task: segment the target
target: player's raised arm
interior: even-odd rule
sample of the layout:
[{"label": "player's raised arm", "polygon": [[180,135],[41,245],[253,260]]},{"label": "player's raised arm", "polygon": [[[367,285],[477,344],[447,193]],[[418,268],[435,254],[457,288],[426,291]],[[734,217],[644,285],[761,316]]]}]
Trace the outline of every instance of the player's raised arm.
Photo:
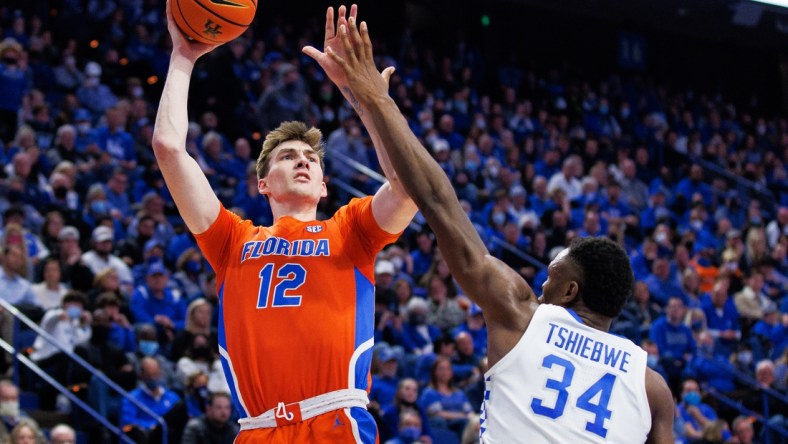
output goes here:
[{"label": "player's raised arm", "polygon": [[[383,172],[388,181],[381,187],[373,198],[372,209],[376,220],[383,229],[391,233],[398,233],[407,227],[417,210],[415,203],[409,197],[401,183],[396,171],[392,168],[385,149],[383,149],[384,142],[369,113],[365,113],[350,88],[344,71],[327,53],[322,52],[311,46],[306,46],[303,51],[318,62],[332,81],[340,90],[345,98],[356,110],[371,138]],[[349,21],[355,23],[357,18],[357,7],[354,3],[350,8],[349,17],[346,17],[347,9],[344,5],[339,7],[336,22],[333,7],[328,7],[326,14],[324,50],[330,48],[342,57],[345,52],[338,31],[341,26],[347,26]],[[387,68],[380,75],[387,85],[394,68]]]},{"label": "player's raised arm", "polygon": [[452,273],[468,296],[482,307],[492,336],[504,336],[491,338],[490,360],[494,361],[508,351],[521,337],[536,306],[536,299],[531,289],[521,277],[504,263],[490,255],[459,203],[449,179],[411,131],[405,119],[387,92],[388,84],[375,67],[366,24],[362,22],[359,31],[354,20],[339,28],[345,52],[343,57],[328,47],[327,52],[344,71],[350,88],[363,114],[369,114],[371,125],[379,133],[389,160],[407,192],[416,203],[435,233],[442,252]]},{"label": "player's raised arm", "polygon": [[209,45],[188,41],[181,33],[175,24],[170,11],[170,0],[167,1],[168,29],[172,39],[173,47],[167,76],[157,113],[152,143],[157,162],[181,216],[190,230],[195,233],[201,233],[208,229],[219,213],[219,202],[206,177],[196,162],[186,151],[185,145],[188,125],[187,104],[190,79],[195,62],[198,58],[214,49],[217,45]]}]

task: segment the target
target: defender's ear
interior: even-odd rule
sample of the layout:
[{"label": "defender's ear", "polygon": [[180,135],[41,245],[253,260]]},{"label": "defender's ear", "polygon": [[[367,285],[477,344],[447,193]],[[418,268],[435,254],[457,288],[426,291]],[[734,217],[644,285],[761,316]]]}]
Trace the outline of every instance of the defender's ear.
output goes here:
[{"label": "defender's ear", "polygon": [[561,298],[564,306],[571,306],[575,301],[579,294],[579,285],[577,281],[573,280],[567,283],[564,293]]}]

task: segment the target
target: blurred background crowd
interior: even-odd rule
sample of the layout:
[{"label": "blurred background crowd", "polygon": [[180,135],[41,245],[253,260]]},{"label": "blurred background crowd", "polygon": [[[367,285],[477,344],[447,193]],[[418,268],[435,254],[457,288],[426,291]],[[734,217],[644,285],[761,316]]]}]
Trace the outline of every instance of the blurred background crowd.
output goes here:
[{"label": "blurred background crowd", "polygon": [[[488,14],[473,28],[458,20],[451,37],[434,39],[414,17],[411,28],[387,17],[393,6],[369,7],[379,66],[396,66],[390,91],[414,131],[452,181],[468,215],[492,253],[523,275],[539,295],[550,260],[576,236],[610,236],[629,251],[636,279],[633,297],[611,329],[647,350],[649,366],[665,376],[676,398],[676,442],[785,442],[788,304],[788,120],[779,100],[779,82],[767,76],[761,84],[716,80],[715,70],[687,72],[687,85],[642,68],[638,54],[619,56],[619,63],[586,64],[586,59],[529,61],[527,53],[506,52],[505,30],[490,34]],[[159,440],[162,430],[156,419],[110,389],[109,383],[74,362],[74,353],[167,421],[171,443],[230,442],[238,430],[218,354],[215,276],[179,217],[153,157],[150,144],[156,108],[170,53],[162,0],[53,0],[4,2],[0,7],[0,252],[0,298],[29,317],[60,344],[58,348],[26,326],[14,328],[14,317],[5,308],[0,315],[0,337],[16,345],[45,372],[139,443]],[[261,5],[259,23],[241,37],[202,58],[192,78],[187,149],[202,168],[225,206],[260,225],[272,224],[270,208],[257,191],[254,163],[265,133],[285,120],[301,120],[322,130],[326,140],[328,197],[319,204],[320,217],[328,217],[352,196],[377,190],[379,168],[369,137],[352,110],[318,66],[299,49],[322,41],[322,4],[298,15],[281,5]],[[478,440],[478,412],[484,390],[486,335],[483,313],[464,296],[446,267],[430,231],[418,222],[376,262],[376,345],[370,408],[378,419],[382,442],[466,443]],[[114,438],[79,405],[6,355],[0,364],[7,378],[0,383],[1,439],[21,443],[28,434],[39,442],[108,442]],[[430,16],[423,2],[407,2],[406,14]],[[621,44],[641,45],[641,38],[622,37]],[[683,61],[665,62],[681,73]],[[592,37],[587,51],[600,50]],[[499,52],[487,52],[492,40]]]}]

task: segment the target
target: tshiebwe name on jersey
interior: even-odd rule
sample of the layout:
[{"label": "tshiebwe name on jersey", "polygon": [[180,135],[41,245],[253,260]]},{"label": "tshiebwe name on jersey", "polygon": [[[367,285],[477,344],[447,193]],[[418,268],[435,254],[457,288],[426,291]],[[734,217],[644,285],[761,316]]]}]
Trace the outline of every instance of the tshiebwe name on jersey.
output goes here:
[{"label": "tshiebwe name on jersey", "polygon": [[262,241],[251,241],[245,243],[242,252],[241,263],[249,259],[255,259],[264,256],[276,255],[285,256],[330,256],[330,248],[328,239],[306,239],[290,241],[279,237],[270,237]]},{"label": "tshiebwe name on jersey", "polygon": [[627,367],[629,364],[630,353],[614,347],[566,327],[560,326],[551,322],[549,331],[545,342],[570,353],[595,362],[602,362],[612,368],[616,368],[625,373],[628,373]]}]

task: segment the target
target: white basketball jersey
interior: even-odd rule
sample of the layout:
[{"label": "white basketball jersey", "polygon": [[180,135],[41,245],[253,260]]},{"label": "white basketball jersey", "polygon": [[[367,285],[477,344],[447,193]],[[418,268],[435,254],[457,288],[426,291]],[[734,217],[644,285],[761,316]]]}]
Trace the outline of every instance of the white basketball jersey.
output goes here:
[{"label": "white basketball jersey", "polygon": [[644,443],[651,428],[651,416],[645,388],[646,352],[629,340],[586,326],[574,313],[562,307],[545,304],[538,307],[525,333],[515,347],[485,374],[486,387],[481,416],[481,444],[507,443],[572,443]]}]

